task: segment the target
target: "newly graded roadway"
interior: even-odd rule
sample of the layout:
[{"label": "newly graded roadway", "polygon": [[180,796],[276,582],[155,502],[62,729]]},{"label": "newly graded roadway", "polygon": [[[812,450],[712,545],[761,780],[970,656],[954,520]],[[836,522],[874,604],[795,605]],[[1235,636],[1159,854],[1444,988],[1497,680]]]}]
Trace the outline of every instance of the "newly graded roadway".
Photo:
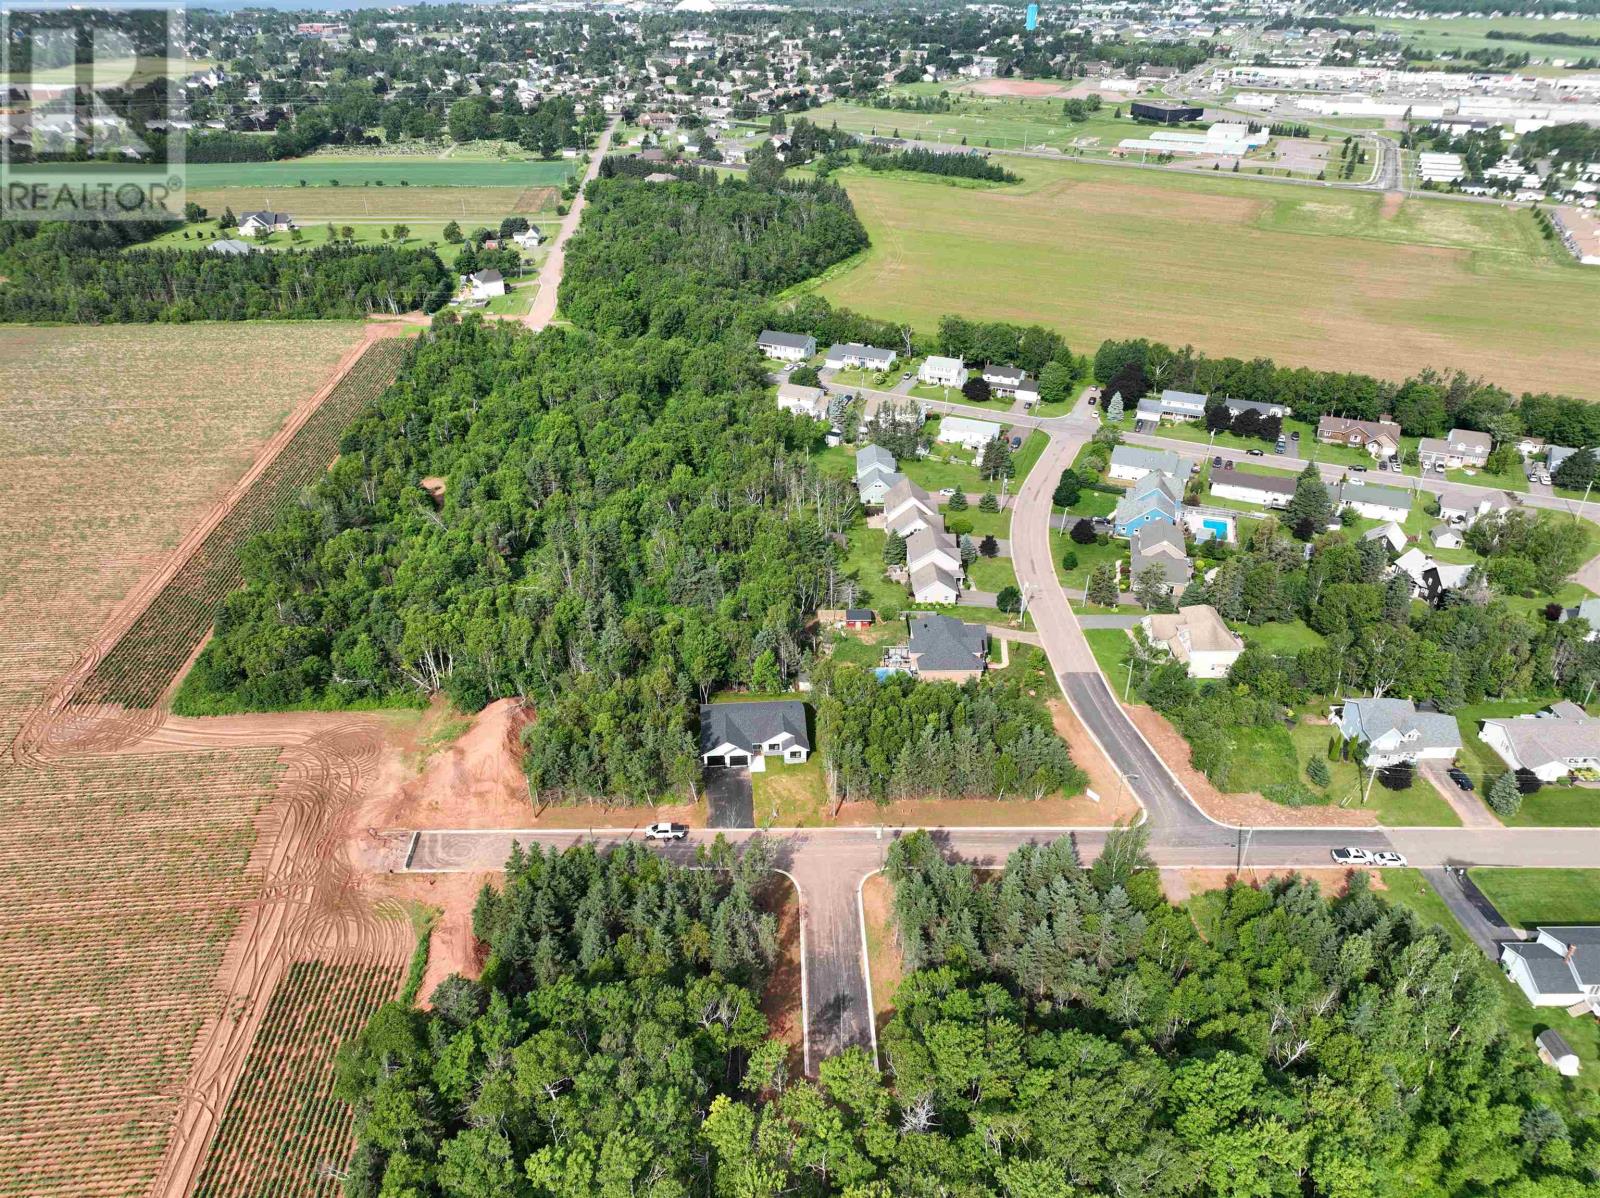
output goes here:
[{"label": "newly graded roadway", "polygon": [[[1455,829],[1241,828],[1217,822],[1201,811],[1123,710],[1099,670],[1056,574],[1048,537],[1053,482],[1093,434],[1098,421],[1083,400],[1073,412],[1056,418],[1005,415],[1008,423],[1046,431],[1050,444],[1017,493],[1011,527],[1015,569],[1046,653],[1067,700],[1144,810],[1151,855],[1160,867],[1255,868],[1328,867],[1331,847],[1398,848],[1416,868],[1439,869],[1450,866],[1591,866],[1600,861],[1600,828]],[[793,877],[801,894],[806,1068],[849,1045],[876,1046],[858,891],[864,879],[880,868],[888,842],[905,828],[836,827],[820,829],[767,829],[762,833],[778,843],[778,864]],[[640,827],[617,827],[580,832],[515,829],[480,831],[426,830],[415,833],[401,869],[426,873],[501,869],[514,841],[559,846],[586,842],[615,843],[642,835]],[[942,828],[933,830],[949,854],[978,864],[999,865],[1016,846],[1072,834],[1086,863],[1100,853],[1106,829],[1022,828]],[[931,409],[996,419],[994,409],[934,401]],[[693,840],[661,850],[686,861],[693,854]],[[1203,446],[1145,438],[1191,454],[1210,451]],[[744,830],[721,833],[737,843],[757,833]],[[869,399],[902,399],[898,394],[867,392]]]}]

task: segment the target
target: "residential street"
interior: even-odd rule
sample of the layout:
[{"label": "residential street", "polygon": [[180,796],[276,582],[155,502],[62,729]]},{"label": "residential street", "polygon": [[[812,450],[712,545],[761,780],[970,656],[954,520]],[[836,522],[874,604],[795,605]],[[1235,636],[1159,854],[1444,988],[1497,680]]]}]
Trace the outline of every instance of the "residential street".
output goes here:
[{"label": "residential street", "polygon": [[542,330],[554,317],[557,308],[558,292],[564,269],[564,256],[566,243],[579,226],[586,201],[582,189],[597,176],[601,162],[608,151],[617,126],[617,119],[613,119],[601,135],[583,178],[581,186],[551,244],[538,278],[539,292],[523,322],[534,331]]},{"label": "residential street", "polygon": [[[1600,861],[1600,829],[1483,827],[1384,829],[1291,828],[1243,829],[1217,823],[1200,810],[1123,709],[1098,667],[1057,576],[1048,538],[1054,482],[1098,427],[1096,411],[1082,401],[1070,415],[1044,418],[938,401],[928,404],[933,411],[958,413],[1046,431],[1051,442],[1014,497],[1010,537],[1016,574],[1041,644],[1075,714],[1122,776],[1123,783],[1144,809],[1151,854],[1160,867],[1255,868],[1328,867],[1330,848],[1343,845],[1401,850],[1413,866],[1438,872],[1449,866],[1593,866]],[[876,1046],[858,895],[862,880],[880,868],[888,843],[907,829],[835,828],[765,830],[779,842],[778,864],[794,878],[802,894],[807,1068],[849,1044]],[[642,835],[641,827],[551,832],[536,830],[418,831],[401,870],[431,872],[498,869],[515,841],[563,845],[584,842],[612,843]],[[1099,854],[1105,829],[1023,828],[939,828],[935,833],[950,854],[983,865],[998,865],[1018,845],[1072,834],[1086,862]],[[1466,925],[1481,944],[1497,931],[1457,887],[1438,883],[1453,909],[1473,909],[1477,923]],[[1173,449],[1190,457],[1246,455],[1158,437],[1140,436],[1129,441]],[[705,832],[660,851],[688,861]],[[904,398],[899,394],[851,388],[875,400]],[[730,829],[722,833],[737,844],[756,832]],[[1566,501],[1531,498],[1537,506],[1567,507]],[[1323,473],[1336,477],[1344,468],[1327,466]]]}]

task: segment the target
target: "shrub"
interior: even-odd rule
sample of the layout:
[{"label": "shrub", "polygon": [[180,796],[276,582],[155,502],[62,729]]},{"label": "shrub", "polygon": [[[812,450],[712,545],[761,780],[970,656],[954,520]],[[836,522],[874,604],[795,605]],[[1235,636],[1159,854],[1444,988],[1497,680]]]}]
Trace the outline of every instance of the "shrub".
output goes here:
[{"label": "shrub", "polygon": [[1006,613],[1015,613],[1021,610],[1021,595],[1016,587],[1008,585],[998,593],[996,603],[999,610]]},{"label": "shrub", "polygon": [[1088,545],[1096,542],[1096,535],[1092,522],[1087,518],[1081,518],[1072,527],[1069,534],[1072,541],[1080,545]]},{"label": "shrub", "polygon": [[1400,762],[1378,769],[1378,782],[1388,790],[1397,791],[1408,789],[1414,782],[1416,770],[1414,764],[1409,762]]},{"label": "shrub", "polygon": [[1307,778],[1310,782],[1318,787],[1325,788],[1329,785],[1332,779],[1331,769],[1325,759],[1313,757],[1307,762],[1306,769]]},{"label": "shrub", "polygon": [[1076,569],[1079,564],[1079,558],[1077,554],[1074,550],[1068,549],[1063,554],[1061,561],[1061,565],[1064,570],[1070,571]]},{"label": "shrub", "polygon": [[947,505],[948,509],[954,511],[964,511],[970,506],[965,491],[958,488],[950,498]]},{"label": "shrub", "polygon": [[1294,808],[1306,806],[1325,805],[1330,801],[1329,797],[1318,793],[1298,782],[1270,783],[1262,788],[1262,795],[1271,802]]},{"label": "shrub", "polygon": [[945,522],[946,531],[952,535],[958,536],[970,533],[974,527],[971,519],[957,517],[955,518],[947,518]]},{"label": "shrub", "polygon": [[986,491],[980,498],[979,506],[979,510],[986,513],[994,513],[999,511],[998,498],[991,492]]}]

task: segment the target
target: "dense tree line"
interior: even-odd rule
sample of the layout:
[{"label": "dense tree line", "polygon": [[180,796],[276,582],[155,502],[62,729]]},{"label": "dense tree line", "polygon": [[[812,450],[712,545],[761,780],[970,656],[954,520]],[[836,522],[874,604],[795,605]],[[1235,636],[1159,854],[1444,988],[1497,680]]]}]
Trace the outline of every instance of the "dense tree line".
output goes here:
[{"label": "dense tree line", "polygon": [[[655,186],[617,178],[597,185],[595,226],[569,249],[567,280],[584,280],[563,307],[578,327],[528,334],[474,318],[435,327],[395,386],[346,433],[339,462],[295,510],[245,551],[246,588],[225,601],[215,637],[186,680],[178,705],[190,713],[407,701],[442,690],[468,710],[501,695],[527,695],[539,706],[524,758],[533,790],[543,796],[645,800],[696,781],[693,705],[715,689],[759,680],[785,685],[800,668],[806,614],[843,594],[841,535],[857,509],[851,487],[810,467],[818,429],[773,408],[751,334],[742,325],[762,286],[781,285],[768,271],[800,224],[858,227],[847,210],[821,215],[829,193],[807,188],[761,197],[745,184]],[[419,480],[446,480],[437,508]]]},{"label": "dense tree line", "polygon": [[1060,792],[1074,793],[1084,782],[1064,743],[1055,735],[1048,712],[1020,678],[994,676],[964,684],[920,682],[900,673],[878,679],[872,672],[824,661],[814,673],[818,742],[830,793],[845,800],[1017,796],[1036,799]]},{"label": "dense tree line", "polygon": [[719,843],[693,869],[676,866],[637,844],[602,854],[587,846],[558,851],[514,848],[501,891],[485,886],[474,913],[474,933],[489,951],[481,981],[452,975],[434,991],[428,1013],[391,1002],[340,1052],[337,1092],[356,1109],[358,1146],[344,1186],[351,1198],[381,1195],[678,1194],[705,1169],[694,1133],[716,1096],[731,1089],[751,1064],[770,1071],[784,1047],[769,1039],[758,996],[777,954],[775,918],[758,910],[752,891],[766,879],[768,855],[758,841],[738,857]]},{"label": "dense tree line", "polygon": [[232,255],[181,250],[119,249],[109,236],[89,241],[51,226],[42,226],[39,235],[15,240],[0,253],[7,281],[0,283],[0,321],[60,321],[84,324],[164,321],[282,319],[359,319],[373,313],[397,313],[417,309],[442,285],[448,288],[453,278],[431,250],[384,247],[322,247],[306,252],[288,251]]},{"label": "dense tree line", "polygon": [[873,171],[904,171],[993,182],[1012,183],[1019,181],[1019,176],[979,154],[971,152],[941,152],[919,147],[896,150],[879,149],[869,144],[862,148],[860,159],[862,165]]},{"label": "dense tree line", "polygon": [[1130,404],[1150,392],[1171,388],[1239,399],[1286,404],[1297,418],[1313,423],[1326,413],[1373,421],[1388,413],[1409,435],[1438,436],[1456,426],[1489,432],[1500,442],[1527,433],[1570,445],[1594,444],[1600,437],[1600,406],[1567,396],[1523,394],[1519,400],[1503,388],[1459,372],[1444,374],[1429,369],[1398,383],[1368,375],[1279,366],[1270,359],[1211,358],[1186,346],[1180,350],[1144,339],[1102,342],[1093,359],[1095,381]]},{"label": "dense tree line", "polygon": [[899,838],[888,851],[896,936],[910,971],[882,1037],[883,1074],[859,1048],[822,1062],[816,1082],[791,1077],[783,1044],[768,1039],[755,997],[770,961],[770,926],[749,901],[764,851],[737,860],[720,847],[694,872],[637,849],[514,855],[503,895],[485,892],[474,922],[490,953],[482,982],[452,976],[435,991],[429,1013],[390,1003],[340,1055],[338,1093],[356,1106],[358,1146],[344,1185],[349,1198],[465,1198],[612,1195],[847,1198],[1043,1198],[1127,1194],[1172,1198],[1373,1198],[1380,1196],[1587,1198],[1598,1139],[1590,1113],[1568,1112],[1525,1045],[1509,1039],[1483,960],[1407,910],[1385,904],[1357,872],[1344,896],[1330,901],[1300,878],[1229,888],[1192,914],[1165,903],[1138,831],[1116,830],[1087,870],[1067,840],[1016,850],[998,877],[945,861],[926,831]]},{"label": "dense tree line", "polygon": [[714,173],[704,181],[646,184],[618,178],[596,186],[580,229],[568,245],[560,294],[562,311],[578,323],[604,335],[636,335],[646,332],[710,341],[746,312],[740,303],[796,284],[866,246],[866,235],[843,189],[828,183],[780,182],[766,188],[738,180],[718,180]]}]

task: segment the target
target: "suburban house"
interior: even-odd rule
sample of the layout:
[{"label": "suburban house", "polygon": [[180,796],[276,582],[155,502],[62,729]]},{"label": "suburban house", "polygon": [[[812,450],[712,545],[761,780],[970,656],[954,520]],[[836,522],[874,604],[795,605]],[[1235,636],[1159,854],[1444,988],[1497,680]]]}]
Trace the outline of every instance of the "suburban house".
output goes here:
[{"label": "suburban house", "polygon": [[1480,518],[1493,512],[1503,512],[1521,503],[1509,492],[1493,492],[1486,494],[1461,488],[1446,487],[1439,492],[1440,518],[1462,529],[1470,527]]},{"label": "suburban house", "polygon": [[1130,537],[1140,529],[1155,523],[1164,523],[1177,527],[1183,519],[1182,486],[1172,476],[1162,473],[1151,473],[1136,482],[1118,503],[1112,515],[1113,533],[1121,537]]},{"label": "suburban house", "polygon": [[1210,490],[1214,497],[1255,504],[1265,507],[1279,509],[1287,507],[1294,494],[1297,478],[1290,475],[1258,475],[1235,471],[1212,472]]},{"label": "suburban house", "polygon": [[938,528],[928,527],[913,533],[907,540],[907,569],[912,575],[925,565],[937,565],[953,575],[959,576],[963,570],[959,544],[955,536]]},{"label": "suburban house", "polygon": [[1331,497],[1335,512],[1350,508],[1363,518],[1402,522],[1409,516],[1412,504],[1412,494],[1407,490],[1352,482],[1346,478],[1335,488]]},{"label": "suburban house", "polygon": [[1440,563],[1418,548],[1414,547],[1401,554],[1392,567],[1412,579],[1412,596],[1436,605],[1445,592],[1458,589],[1464,585],[1474,568],[1471,564]]},{"label": "suburban house", "polygon": [[750,767],[757,770],[764,768],[764,757],[777,756],[790,763],[805,762],[811,750],[804,704],[797,700],[773,700],[700,705],[700,752],[704,766]]},{"label": "suburban house", "polygon": [[1343,739],[1355,741],[1365,746],[1367,765],[1382,767],[1401,762],[1413,763],[1423,760],[1452,761],[1461,748],[1459,729],[1454,717],[1444,713],[1419,712],[1411,700],[1392,698],[1356,698],[1330,710],[1330,719],[1338,728]]},{"label": "suburban house", "polygon": [[966,623],[954,617],[936,614],[915,614],[908,617],[910,636],[908,650],[913,669],[923,680],[963,682],[981,675],[986,667],[988,632],[982,625]]},{"label": "suburban house", "polygon": [[764,329],[758,338],[757,346],[765,356],[772,359],[796,363],[805,361],[816,353],[816,342],[813,336]]},{"label": "suburban house", "polygon": [[1389,521],[1362,534],[1362,541],[1381,541],[1392,554],[1399,554],[1404,550],[1407,542],[1407,535],[1401,526],[1393,521]]},{"label": "suburban house", "polygon": [[914,570],[910,571],[909,578],[912,595],[916,602],[931,604],[955,604],[960,598],[960,573],[946,567],[935,560],[931,560]]},{"label": "suburban house", "polygon": [[920,382],[931,386],[960,387],[965,383],[967,376],[965,363],[959,358],[931,355],[924,359],[919,369],[918,376]]},{"label": "suburban house", "polygon": [[1436,548],[1445,549],[1456,549],[1461,547],[1464,542],[1460,531],[1448,524],[1441,524],[1431,528],[1428,535],[1431,542]]},{"label": "suburban house", "polygon": [[940,421],[939,429],[935,437],[936,441],[961,445],[969,450],[978,451],[1000,436],[1001,426],[997,423],[958,416],[943,416]]},{"label": "suburban house", "polygon": [[943,529],[943,520],[939,513],[937,503],[927,492],[908,479],[901,477],[886,493],[883,500],[884,525],[886,532],[905,537],[927,528]]},{"label": "suburban house", "polygon": [[1317,440],[1322,443],[1342,445],[1363,449],[1375,458],[1390,457],[1398,453],[1401,441],[1402,431],[1399,425],[1389,420],[1371,421],[1356,420],[1330,415],[1319,418],[1317,429]]},{"label": "suburban house", "polygon": [[987,364],[983,369],[982,376],[990,385],[992,395],[998,398],[1022,398],[1026,406],[1031,406],[1039,401],[1038,382],[1030,377],[1021,368],[1004,365]]},{"label": "suburban house", "polygon": [[1419,462],[1423,470],[1443,468],[1454,469],[1465,467],[1479,468],[1484,466],[1493,447],[1492,437],[1487,433],[1454,427],[1445,438],[1420,438],[1418,446]]},{"label": "suburban house", "polygon": [[245,212],[236,229],[241,237],[256,237],[266,233],[287,232],[295,227],[292,217],[286,213],[267,211]]},{"label": "suburban house", "polygon": [[519,248],[523,250],[537,249],[544,239],[542,232],[538,226],[530,225],[529,229],[513,234],[512,239]]},{"label": "suburban house", "polygon": [[840,369],[852,367],[875,371],[885,371],[892,368],[898,356],[895,350],[885,349],[857,343],[846,343],[832,345],[825,354],[824,366],[829,369]]},{"label": "suburban house", "polygon": [[1585,636],[1585,641],[1593,641],[1600,636],[1600,598],[1590,598],[1582,601],[1575,607],[1563,609],[1560,619],[1562,623],[1574,619],[1583,619],[1588,623],[1590,631]]},{"label": "suburban house", "polygon": [[1118,445],[1113,450],[1109,461],[1108,478],[1135,482],[1151,472],[1166,474],[1178,478],[1187,478],[1194,468],[1185,462],[1173,451],[1152,449],[1127,445]]},{"label": "suburban house", "polygon": [[1561,1035],[1553,1029],[1545,1029],[1534,1038],[1537,1054],[1542,1062],[1555,1069],[1564,1076],[1571,1077],[1579,1076],[1581,1069],[1581,1060]]},{"label": "suburban house", "polygon": [[1541,926],[1531,941],[1507,941],[1501,943],[1501,962],[1511,980],[1517,984],[1533,1006],[1540,1007],[1583,1008],[1591,1013],[1600,1014],[1600,926]]},{"label": "suburban house", "polygon": [[1214,607],[1206,604],[1181,608],[1176,614],[1153,613],[1142,618],[1141,626],[1152,643],[1166,649],[1175,660],[1186,664],[1189,676],[1199,678],[1224,678],[1243,650],[1243,641],[1227,627]]},{"label": "suburban house", "polygon": [[1147,412],[1163,418],[1181,421],[1197,420],[1204,416],[1206,397],[1198,394],[1166,388],[1159,396],[1154,398],[1147,396],[1140,400],[1136,414],[1141,418],[1150,418]]},{"label": "suburban house", "polygon": [[897,470],[896,458],[888,450],[876,445],[867,445],[857,451],[855,479],[859,498],[863,506],[872,506],[882,503],[890,489],[905,478]]},{"label": "suburban house", "polygon": [[1577,770],[1600,769],[1600,721],[1588,715],[1574,703],[1564,700],[1537,714],[1485,720],[1479,729],[1482,740],[1514,770],[1528,769],[1544,782],[1553,782]]},{"label": "suburban house", "polygon": [[1552,474],[1569,458],[1578,452],[1577,448],[1558,446],[1549,446],[1546,451],[1545,468]]},{"label": "suburban house", "polygon": [[1519,454],[1526,459],[1544,451],[1546,443],[1544,438],[1524,434],[1516,441],[1516,448]]},{"label": "suburban house", "polygon": [[500,271],[492,268],[488,268],[461,277],[461,298],[472,301],[482,301],[501,296],[506,294],[505,282]]},{"label": "suburban house", "polygon": [[785,382],[778,385],[777,394],[777,404],[780,410],[790,411],[805,417],[820,420],[827,418],[829,406],[828,394],[821,388],[805,386]]},{"label": "suburban house", "polygon": [[1166,591],[1171,594],[1186,586],[1192,576],[1193,568],[1187,553],[1183,535],[1176,525],[1160,521],[1146,521],[1132,533],[1130,547],[1131,558],[1130,579],[1135,580],[1152,565],[1161,571]]},{"label": "suburban house", "polygon": [[1286,418],[1290,413],[1290,407],[1286,404],[1226,398],[1222,401],[1226,407],[1231,417],[1236,418],[1245,411],[1252,411],[1264,418],[1271,417]]}]

